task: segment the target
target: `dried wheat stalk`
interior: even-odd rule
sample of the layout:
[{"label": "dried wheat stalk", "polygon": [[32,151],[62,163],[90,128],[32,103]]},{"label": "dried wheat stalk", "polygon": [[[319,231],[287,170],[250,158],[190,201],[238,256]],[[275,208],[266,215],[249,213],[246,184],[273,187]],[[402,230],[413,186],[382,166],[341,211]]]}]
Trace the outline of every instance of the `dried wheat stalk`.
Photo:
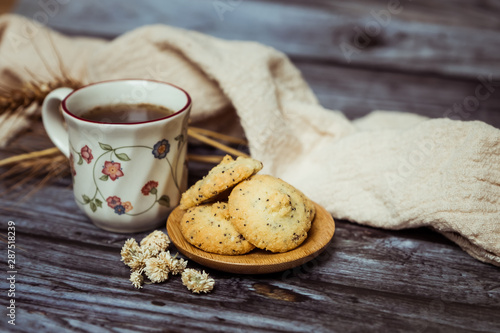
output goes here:
[{"label": "dried wheat stalk", "polygon": [[[44,150],[25,153],[13,156],[0,160],[0,167],[8,166],[13,164],[41,158],[41,157],[59,155],[60,153],[57,147],[52,147]],[[204,142],[229,154],[239,156],[248,156],[248,155],[223,144],[209,139],[203,135],[193,131],[189,135],[200,141]],[[192,160],[201,161],[209,163],[218,163],[223,157],[219,155],[194,155],[190,155]],[[218,136],[219,133],[208,130],[203,130],[205,131],[213,136]],[[231,138],[237,141],[241,141],[241,139],[224,135],[225,139]],[[191,126],[188,131],[189,133],[191,130]],[[193,133],[197,134],[192,135]]]},{"label": "dried wheat stalk", "polygon": [[236,149],[230,147],[219,142],[209,138],[206,136],[201,134],[190,128],[188,128],[188,136],[219,149],[228,153],[232,155],[238,156],[249,157],[248,155]]},{"label": "dried wheat stalk", "polygon": [[223,158],[223,156],[217,155],[206,155],[192,154],[188,154],[188,161],[198,162],[212,164],[217,164],[221,162]]},{"label": "dried wheat stalk", "polygon": [[55,155],[59,152],[58,148],[54,147],[52,148],[46,149],[41,151],[37,151],[23,154],[16,155],[11,157],[0,160],[0,167],[11,165],[17,163],[23,162],[27,160],[31,160],[38,159],[41,157],[44,157],[50,155]]},{"label": "dried wheat stalk", "polygon": [[[75,89],[81,87],[83,83],[69,77],[63,65],[61,56],[49,35],[48,39],[51,44],[58,63],[58,74],[51,68],[39,49],[34,45],[36,50],[48,72],[54,77],[50,82],[43,82],[27,69],[25,69],[32,78],[21,87],[13,88],[0,84],[0,147],[6,144],[35,120],[40,120],[39,108],[48,94],[53,90],[60,87],[69,87]],[[21,154],[0,160],[0,167],[11,167],[0,175],[0,180],[12,180],[14,184],[7,191],[33,180],[42,177],[37,189],[51,179],[69,174],[67,159],[54,147],[45,150]],[[188,136],[235,156],[249,156],[239,151],[213,139],[215,139],[234,144],[247,145],[246,140],[195,127],[189,127]],[[188,155],[189,160],[207,163],[218,163],[223,158],[219,156],[210,156]]]},{"label": "dried wheat stalk", "polygon": [[[53,90],[60,87],[64,87],[77,88],[82,86],[82,83],[75,79],[70,77],[67,70],[64,66],[61,54],[55,44],[51,35],[47,32],[47,40],[52,48],[52,54],[44,54],[39,48],[37,43],[31,43],[46,70],[52,77],[50,80],[42,80],[35,74],[25,67],[24,70],[31,78],[19,87],[12,87],[0,84],[0,147],[6,145],[18,134],[30,126],[32,121],[40,119],[39,107],[47,95]],[[52,58],[56,60],[56,70],[51,65],[47,58]]]},{"label": "dried wheat stalk", "polygon": [[[0,167],[4,167],[23,162],[33,161],[40,165],[40,158],[49,156],[54,157],[61,154],[57,147],[52,147],[44,150],[25,153],[13,156],[0,160]],[[191,126],[188,131],[189,135],[200,141],[204,142],[229,154],[237,156],[249,156],[244,153],[223,144],[207,138],[207,137],[195,131],[191,132]],[[222,160],[222,156],[218,155],[203,155],[189,154],[189,159],[194,161],[210,163],[218,163]],[[205,133],[209,133],[213,136],[219,136],[219,133],[208,130],[204,130]],[[236,141],[241,141],[241,139],[236,138],[224,135],[226,140],[230,138]]]},{"label": "dried wheat stalk", "polygon": [[189,128],[194,132],[198,133],[207,137],[220,140],[225,142],[239,145],[248,146],[248,141],[244,139],[231,136],[222,134],[220,133],[205,129],[191,126]]},{"label": "dried wheat stalk", "polygon": [[[44,186],[49,181],[59,177],[64,177],[69,175],[69,166],[66,158],[57,148],[53,147],[48,149],[16,155],[2,160],[0,160],[0,167],[9,168],[0,174],[0,180],[9,180],[11,184],[4,192],[0,192],[0,196],[4,195],[35,179],[41,179],[28,195]],[[249,156],[239,151],[207,137],[191,129],[188,130],[190,136],[209,145],[213,146],[232,155],[239,156]],[[202,155],[188,154],[188,160],[198,162],[216,164],[222,160],[222,156],[218,155]],[[217,133],[212,132],[213,136],[217,136]]]}]

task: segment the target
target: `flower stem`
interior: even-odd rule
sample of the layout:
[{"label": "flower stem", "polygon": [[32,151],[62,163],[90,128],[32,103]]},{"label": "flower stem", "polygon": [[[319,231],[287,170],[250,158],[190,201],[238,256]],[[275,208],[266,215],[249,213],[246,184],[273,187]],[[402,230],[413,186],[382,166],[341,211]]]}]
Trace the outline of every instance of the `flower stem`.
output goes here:
[{"label": "flower stem", "polygon": [[166,158],[167,161],[170,167],[171,174],[175,185],[177,189],[179,192],[180,193],[181,191],[179,186],[177,182],[176,176],[174,174],[173,168],[171,163],[170,162],[168,158]]},{"label": "flower stem", "polygon": [[141,215],[141,214],[145,213],[151,209],[158,201],[158,197],[156,193],[153,195],[155,195],[155,199],[151,205],[150,207],[143,211],[138,213],[125,213],[126,215],[133,216]]},{"label": "flower stem", "polygon": [[96,198],[97,194],[98,192],[104,201],[105,200],[104,196],[100,190],[96,180],[95,169],[98,163],[99,159],[105,155],[105,154],[110,153],[110,158],[112,157],[113,151],[107,151],[103,153],[95,160],[95,161],[93,169],[93,181],[96,188],[96,191],[92,199],[92,200]]}]

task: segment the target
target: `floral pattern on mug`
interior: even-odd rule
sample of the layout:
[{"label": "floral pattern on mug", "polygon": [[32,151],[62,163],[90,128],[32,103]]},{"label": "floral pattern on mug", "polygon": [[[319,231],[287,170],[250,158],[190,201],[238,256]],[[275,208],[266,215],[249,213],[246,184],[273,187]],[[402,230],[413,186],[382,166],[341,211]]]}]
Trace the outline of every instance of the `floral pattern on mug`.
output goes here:
[{"label": "floral pattern on mug", "polygon": [[158,182],[154,181],[149,181],[143,186],[141,190],[142,194],[146,196],[147,195],[152,194],[156,194],[157,192]]},{"label": "floral pattern on mug", "polygon": [[114,207],[114,212],[119,215],[125,214],[126,213],[125,208],[123,205],[118,205]]},{"label": "floral pattern on mug", "polygon": [[119,205],[121,205],[121,199],[119,197],[115,196],[111,196],[106,199],[106,201],[107,203],[110,208],[114,208]]},{"label": "floral pattern on mug", "polygon": [[[99,165],[99,160],[109,154],[109,160],[105,160],[104,164],[101,171],[102,175],[98,180],[107,181],[110,179],[113,181],[126,176],[122,168],[122,163],[113,161],[113,157],[123,162],[132,160],[122,149],[142,149],[146,148],[151,150],[155,158],[160,159],[165,159],[170,167],[174,183],[180,193],[179,187],[177,183],[177,178],[175,174],[171,163],[167,156],[170,151],[170,144],[167,139],[162,139],[156,143],[153,147],[143,146],[126,146],[114,148],[111,145],[99,142],[99,146],[104,152],[97,157],[93,164],[93,174],[95,187],[95,191],[92,197],[84,194],[82,196],[83,201],[78,200],[79,204],[88,205],[93,212],[102,207],[103,203],[98,197],[99,195],[117,215],[140,215],[150,210],[155,204],[170,207],[170,197],[167,195],[158,196],[158,190],[159,182],[155,180],[150,180],[139,189],[144,196],[154,196],[150,206],[143,211],[134,214],[130,213],[134,208],[130,201],[123,202],[121,198],[116,195],[112,195],[105,198],[102,193],[99,185],[96,181],[96,166]],[[78,165],[82,165],[85,160],[89,165],[94,159],[91,149],[86,144],[79,152],[71,147],[75,154],[79,155]],[[179,151],[185,142],[184,135],[181,134],[174,139],[178,142],[178,149]],[[70,165],[73,175],[76,175],[73,155],[71,152],[70,157]]]},{"label": "floral pattern on mug", "polygon": [[123,170],[122,172],[121,164],[117,162],[109,161],[105,161],[104,166],[102,170],[102,173],[107,176],[113,181],[114,181],[120,177],[124,176]]},{"label": "floral pattern on mug", "polygon": [[160,141],[159,141],[154,145],[152,153],[155,157],[156,158],[161,159],[165,158],[168,153],[170,149],[170,145],[168,141],[169,140],[164,139]]},{"label": "floral pattern on mug", "polygon": [[81,156],[86,163],[89,164],[90,164],[93,158],[92,151],[88,146],[89,145],[84,145],[86,146],[82,147],[80,152]]},{"label": "floral pattern on mug", "polygon": [[126,213],[130,212],[133,208],[132,204],[130,204],[132,203],[128,201],[123,203],[122,202],[122,206],[126,209],[125,210]]},{"label": "floral pattern on mug", "polygon": [[127,202],[123,202],[120,200],[122,199],[117,196],[110,196],[105,200],[108,204],[108,206],[114,210],[114,212],[120,215],[130,212],[133,208],[132,204],[128,200]]}]

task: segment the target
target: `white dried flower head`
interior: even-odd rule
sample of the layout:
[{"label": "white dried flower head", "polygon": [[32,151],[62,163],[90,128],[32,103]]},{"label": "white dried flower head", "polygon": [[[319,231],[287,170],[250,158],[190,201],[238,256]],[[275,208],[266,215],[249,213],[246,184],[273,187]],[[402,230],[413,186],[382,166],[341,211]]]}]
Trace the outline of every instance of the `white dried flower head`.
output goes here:
[{"label": "white dried flower head", "polygon": [[182,276],[182,283],[190,290],[194,293],[198,293],[202,292],[207,293],[213,289],[215,283],[214,279],[210,278],[208,274],[203,271],[202,273],[194,269],[187,268],[183,271]]},{"label": "white dried flower head", "polygon": [[138,289],[142,288],[143,282],[144,282],[144,278],[142,274],[136,271],[134,271],[131,273],[130,280],[131,281],[133,286]]},{"label": "white dried flower head", "polygon": [[168,250],[167,252],[162,252],[158,254],[157,258],[163,260],[166,264],[169,270],[172,275],[176,275],[180,273],[185,269],[187,265],[187,261],[183,259],[179,258],[179,259],[176,258],[178,254],[178,252],[173,258]]},{"label": "white dried flower head", "polygon": [[144,271],[146,275],[152,282],[157,283],[162,282],[168,279],[169,270],[168,264],[164,259],[155,257],[150,257],[152,258],[147,259]]},{"label": "white dried flower head", "polygon": [[140,249],[139,251],[135,253],[132,257],[132,259],[128,264],[128,265],[132,270],[133,271],[137,271],[141,274],[146,265],[146,261],[153,256],[149,250]]},{"label": "white dried flower head", "polygon": [[140,248],[138,244],[135,239],[131,238],[130,238],[125,241],[125,242],[121,250],[121,259],[125,264],[129,265],[130,262],[134,260],[134,255],[136,255],[139,251],[140,253]]},{"label": "white dried flower head", "polygon": [[157,258],[163,261],[168,262],[172,260],[173,259],[169,251],[163,251],[165,252],[160,252],[157,256]]},{"label": "white dried flower head", "polygon": [[159,230],[155,230],[143,239],[140,243],[141,247],[150,250],[153,256],[155,256],[159,253],[166,250],[170,243],[170,239],[166,234]]},{"label": "white dried flower head", "polygon": [[185,260],[181,258],[177,259],[173,258],[172,259],[169,266],[172,275],[176,275],[182,273],[186,268],[188,262]]}]

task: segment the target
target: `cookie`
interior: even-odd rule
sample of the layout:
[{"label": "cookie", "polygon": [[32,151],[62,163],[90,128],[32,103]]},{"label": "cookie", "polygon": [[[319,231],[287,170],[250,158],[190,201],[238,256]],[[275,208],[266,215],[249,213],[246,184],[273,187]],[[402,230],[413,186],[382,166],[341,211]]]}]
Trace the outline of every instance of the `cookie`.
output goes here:
[{"label": "cookie", "polygon": [[207,175],[197,182],[182,194],[179,207],[184,210],[209,201],[215,198],[219,198],[220,194],[228,190],[241,181],[251,176],[261,170],[263,166],[261,162],[251,158],[239,157],[235,160],[230,156],[226,155],[220,164],[211,169]]},{"label": "cookie", "polygon": [[184,215],[179,226],[185,239],[191,244],[204,251],[213,253],[229,255],[235,255],[244,254],[252,250],[254,246],[244,239],[243,235],[239,234],[229,220],[229,211],[227,203],[218,203],[206,204],[191,208]]},{"label": "cookie", "polygon": [[252,244],[261,249],[277,252],[286,252],[299,246],[306,238],[315,214],[314,204],[301,192],[281,179],[266,175],[255,175],[237,185],[231,192],[228,203],[231,220],[236,229],[240,233]]}]

